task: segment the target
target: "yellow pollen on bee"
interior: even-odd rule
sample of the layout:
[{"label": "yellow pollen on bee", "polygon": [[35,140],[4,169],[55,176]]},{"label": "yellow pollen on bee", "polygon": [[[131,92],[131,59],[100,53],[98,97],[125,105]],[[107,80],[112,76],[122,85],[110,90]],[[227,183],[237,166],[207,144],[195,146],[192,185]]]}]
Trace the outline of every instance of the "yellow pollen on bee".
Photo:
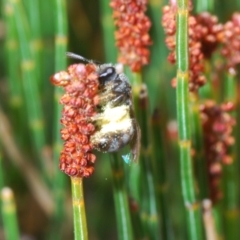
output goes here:
[{"label": "yellow pollen on bee", "polygon": [[95,117],[98,125],[102,126],[101,131],[102,133],[106,133],[112,131],[116,131],[125,129],[129,129],[131,126],[131,119],[129,113],[129,106],[125,105],[124,105],[112,108],[109,103],[104,109],[103,113],[100,114],[96,116]]}]

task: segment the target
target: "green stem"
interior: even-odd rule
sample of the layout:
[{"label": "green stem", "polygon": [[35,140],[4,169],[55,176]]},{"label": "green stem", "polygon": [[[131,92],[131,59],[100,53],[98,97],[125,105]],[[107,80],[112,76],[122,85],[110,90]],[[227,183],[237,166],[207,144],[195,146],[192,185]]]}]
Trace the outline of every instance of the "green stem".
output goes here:
[{"label": "green stem", "polygon": [[214,5],[214,0],[197,0],[196,7],[196,11],[197,13],[206,12],[206,11],[209,12],[213,11]]},{"label": "green stem", "polygon": [[40,96],[38,91],[37,80],[38,75],[36,71],[36,64],[34,60],[31,48],[29,48],[29,44],[32,40],[30,34],[29,24],[26,17],[21,0],[17,1],[11,0],[8,7],[11,9],[15,17],[14,18],[18,36],[18,40],[20,44],[21,68],[23,80],[23,89],[28,116],[28,122],[33,138],[33,143],[39,160],[39,164],[43,173],[45,180],[49,182],[48,176],[48,172],[44,164],[43,158],[42,154],[43,148],[46,144],[44,132],[44,124],[42,108],[40,100]]},{"label": "green stem", "polygon": [[[53,41],[54,37],[57,34],[56,25],[63,22],[65,18],[58,20],[57,15],[62,13],[57,10],[58,8],[56,4],[56,0],[46,1],[39,0],[39,7],[41,19],[41,38],[43,43],[42,56],[43,60],[40,66],[42,67],[41,74],[41,79],[48,79],[53,73],[55,69],[54,62],[56,58],[55,45],[56,47],[55,41]],[[53,108],[54,108],[53,104],[49,102],[53,95],[53,89],[54,88],[50,87],[49,81],[41,81],[41,84],[43,105],[45,114],[45,118],[47,122],[51,122],[53,118]],[[48,127],[47,131],[47,135],[48,139],[52,139],[52,125],[50,124],[45,127]],[[62,54],[58,60],[65,60]],[[65,7],[65,12],[68,9]],[[65,28],[64,24],[62,27]]]},{"label": "green stem", "polygon": [[142,223],[141,215],[141,211],[140,210],[139,205],[135,200],[130,197],[130,201],[129,201],[131,212],[131,218],[134,231],[134,235],[135,239],[146,239],[146,233]]},{"label": "green stem", "polygon": [[21,94],[21,78],[18,72],[18,71],[15,70],[19,68],[19,61],[20,57],[18,52],[19,44],[17,40],[17,36],[14,18],[14,15],[12,9],[9,5],[6,0],[4,0],[4,13],[6,28],[7,29],[6,34],[5,43],[6,41],[6,55],[8,75],[8,80],[10,92],[11,93],[10,104],[12,108],[17,109],[21,108],[23,102]]},{"label": "green stem", "polygon": [[73,216],[74,220],[74,240],[87,240],[88,238],[87,224],[86,219],[85,208],[83,192],[83,179],[81,178],[75,177],[71,177],[72,195]]},{"label": "green stem", "polygon": [[23,142],[22,137],[27,130],[27,126],[25,117],[26,113],[23,103],[24,103],[22,92],[22,78],[20,73],[15,70],[20,68],[20,61],[19,44],[18,40],[17,33],[13,11],[13,9],[7,0],[3,0],[4,18],[7,31],[6,32],[5,42],[6,64],[8,77],[7,78],[10,96],[9,97],[9,102],[11,110],[11,122],[15,130],[15,135],[18,140],[19,146],[23,147],[29,144],[26,137]]},{"label": "green stem", "polygon": [[[168,54],[167,48],[165,46],[165,34],[163,28],[159,27],[159,21],[162,17],[162,13],[161,9],[165,3],[164,1],[148,1],[148,14],[151,20],[151,38],[153,42],[158,44],[152,44],[150,48],[150,64],[144,68],[143,75],[143,79],[147,79],[146,80],[148,87],[148,89],[151,94],[149,94],[150,107],[150,111],[153,112],[156,102],[164,102],[164,109],[160,110],[167,112],[166,101],[169,105],[169,100],[165,97],[166,90],[166,86],[169,86],[168,84],[166,85],[166,80],[169,79],[168,72],[167,63],[166,59]],[[161,74],[164,72],[164,75]],[[171,110],[174,108],[170,108]]]},{"label": "green stem", "polygon": [[[3,161],[2,150],[2,146],[0,145],[1,146],[0,151],[0,189],[2,189],[4,185],[4,181],[5,177],[4,176]],[[1,202],[0,204],[1,206]]]},{"label": "green stem", "polygon": [[141,131],[141,145],[140,166],[141,172],[140,177],[142,186],[141,189],[142,193],[141,206],[143,219],[145,228],[148,235],[151,239],[161,239],[160,228],[159,230],[160,222],[159,224],[157,201],[155,187],[154,176],[152,162],[152,153],[150,145],[151,141],[150,120],[149,101],[147,88],[145,84],[142,84],[142,77],[141,73],[134,73],[131,78],[133,83],[133,94],[135,110],[137,118],[138,119]]},{"label": "green stem", "polygon": [[[54,217],[54,229],[57,230],[63,222],[64,214],[65,190],[67,177],[60,171],[56,169],[58,169],[60,153],[63,144],[61,139],[60,132],[61,126],[60,121],[62,108],[59,102],[60,98],[64,91],[60,88],[54,88],[54,142],[53,151],[54,163],[56,171],[54,183],[54,189],[56,205]],[[66,1],[64,0],[54,0],[55,5],[54,9],[56,14],[55,19],[55,72],[66,69],[67,63],[66,53],[67,51],[67,24]],[[60,231],[56,231],[56,235],[54,235],[54,239],[60,239],[62,235]]]},{"label": "green stem", "polygon": [[213,208],[213,215],[215,226],[216,231],[218,236],[219,236],[219,239],[224,239],[224,231],[223,227],[224,228],[222,212],[223,214],[223,208],[221,203],[216,204]]},{"label": "green stem", "polygon": [[207,170],[206,161],[204,157],[204,152],[203,135],[200,117],[200,111],[199,100],[197,94],[192,93],[190,96],[191,121],[192,125],[192,130],[193,148],[195,152],[194,156],[197,181],[198,181],[199,192],[199,196],[201,200],[202,200],[209,197],[208,181]]},{"label": "green stem", "polygon": [[143,215],[145,215],[148,232],[150,239],[161,239],[160,231],[159,226],[158,210],[157,207],[156,195],[154,179],[153,174],[151,154],[149,151],[149,144],[145,145],[144,143],[146,138],[145,137],[148,131],[149,127],[146,127],[147,126],[143,123],[147,123],[149,122],[145,119],[145,115],[143,110],[142,115],[143,115],[142,122],[145,126],[144,128],[142,124],[141,125],[142,135],[143,142],[142,140],[142,153],[140,157],[141,171],[141,176],[144,188],[143,186],[142,193],[143,211]]},{"label": "green stem", "polygon": [[194,181],[193,166],[191,155],[191,139],[190,126],[189,103],[189,92],[188,88],[189,74],[189,64],[188,41],[188,0],[177,0],[178,7],[177,12],[177,31],[176,42],[177,50],[176,48],[177,64],[177,114],[178,124],[180,159],[181,177],[182,193],[186,210],[188,235],[191,240],[203,239],[201,226],[202,226],[200,210],[200,204],[197,203]]},{"label": "green stem", "polygon": [[[228,164],[224,164],[224,179],[223,183],[224,191],[224,200],[225,234],[229,239],[240,239],[239,223],[240,219],[240,214],[238,201],[239,195],[239,184],[238,171],[236,157],[237,149],[235,144],[234,146],[230,146],[228,151],[228,155],[230,155],[232,159],[232,163]],[[225,97],[225,101],[233,103],[236,108],[237,100],[237,91],[236,93],[237,86],[237,82],[236,75],[235,71],[229,71],[225,80],[225,90],[226,88]],[[236,109],[231,112],[232,117],[236,118]],[[236,136],[236,129],[234,126],[233,131],[233,135]]]},{"label": "green stem", "polygon": [[29,22],[29,25],[31,33],[31,48],[34,59],[36,66],[37,66],[35,71],[38,77],[36,79],[38,82],[39,91],[40,91],[44,90],[40,87],[42,86],[44,81],[43,82],[41,78],[42,66],[42,54],[43,46],[41,32],[40,7],[39,0],[32,1],[30,0],[23,0],[23,3],[27,13]]},{"label": "green stem", "polygon": [[128,176],[127,180],[128,186],[128,192],[130,200],[131,218],[134,231],[135,240],[136,239],[145,239],[146,237],[146,228],[144,228],[143,223],[141,217],[141,207],[140,209],[141,202],[141,198],[140,193],[139,191],[141,182],[140,181],[140,165],[136,163],[135,163],[128,166]]},{"label": "green stem", "polygon": [[111,164],[113,179],[113,190],[115,206],[116,215],[117,219],[118,239],[121,240],[130,240],[134,239],[133,236],[132,224],[131,224],[129,208],[128,203],[127,195],[124,178],[123,159],[115,153],[114,153],[110,155]]},{"label": "green stem", "polygon": [[166,176],[165,161],[166,157],[164,151],[166,145],[164,144],[164,140],[163,125],[161,121],[160,112],[158,109],[156,109],[153,116],[152,120],[153,150],[153,160],[154,158],[153,165],[154,173],[156,181],[157,198],[159,203],[160,211],[162,222],[161,221],[162,227],[162,231],[163,239],[167,240],[168,239],[173,239],[173,236],[172,229],[170,221],[168,201],[166,191],[167,193],[167,181]]},{"label": "green stem", "polygon": [[13,193],[11,189],[6,187],[7,188],[3,188],[1,192],[2,204],[2,213],[3,219],[4,229],[6,240],[16,240],[20,239],[18,224],[16,212],[16,208],[14,198]]},{"label": "green stem", "polygon": [[115,45],[114,33],[115,27],[114,28],[114,23],[112,20],[112,9],[111,9],[109,4],[109,0],[100,0],[101,14],[101,22],[103,33],[104,44],[104,48],[105,58],[106,62],[115,62],[117,57],[117,49]]},{"label": "green stem", "polygon": [[212,65],[208,58],[207,60],[204,61],[204,67],[205,71],[204,73],[206,77],[207,81],[199,90],[199,94],[201,99],[212,99],[214,97],[212,84],[211,79],[212,79],[212,75],[211,70],[212,72]]}]

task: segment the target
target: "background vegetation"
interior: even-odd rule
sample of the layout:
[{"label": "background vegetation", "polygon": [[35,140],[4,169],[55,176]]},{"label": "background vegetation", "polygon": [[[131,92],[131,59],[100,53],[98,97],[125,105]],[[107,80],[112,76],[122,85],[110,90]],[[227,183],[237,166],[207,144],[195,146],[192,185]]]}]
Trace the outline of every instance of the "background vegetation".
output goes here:
[{"label": "background vegetation", "polygon": [[[89,239],[225,239],[232,240],[240,239],[239,218],[239,137],[238,124],[239,116],[238,85],[238,65],[234,66],[235,73],[231,74],[224,65],[230,55],[221,55],[221,49],[223,45],[231,48],[233,40],[220,43],[216,53],[204,62],[205,68],[203,73],[208,80],[209,86],[195,95],[189,94],[188,85],[184,85],[185,77],[184,73],[188,68],[186,56],[188,50],[186,30],[189,26],[187,18],[180,12],[188,9],[187,1],[178,1],[177,54],[177,66],[171,65],[167,59],[169,52],[165,43],[165,36],[162,24],[162,9],[169,1],[157,1],[149,0],[146,13],[152,24],[150,31],[152,43],[150,50],[150,63],[136,74],[126,67],[126,71],[133,85],[134,99],[137,115],[142,131],[142,149],[139,164],[125,164],[117,155],[97,154],[94,174],[89,178],[84,179],[84,195]],[[71,197],[71,180],[58,169],[59,153],[62,147],[59,130],[61,107],[58,103],[58,96],[63,93],[51,84],[49,78],[55,73],[66,68],[74,61],[66,58],[65,52],[70,51],[101,62],[117,62],[118,50],[115,45],[112,12],[108,0],[93,1],[69,0],[42,1],[38,0],[0,0],[0,142],[0,186],[2,190],[1,207],[2,211],[0,239],[39,239],[74,239]],[[223,103],[232,103],[236,107],[227,115],[234,118],[236,122],[234,129],[225,127],[224,132],[235,144],[227,144],[227,154],[231,159],[218,159],[222,170],[216,173],[218,190],[213,195],[209,194],[215,183],[209,181],[209,170],[204,169],[202,163],[208,164],[206,154],[206,140],[201,123],[199,109],[208,100],[214,100],[218,109],[223,109]],[[225,24],[240,7],[240,0],[222,1],[207,0],[198,2],[193,0],[192,16],[207,10],[219,18],[219,23]],[[177,97],[171,81],[176,75],[183,88],[177,87]],[[139,88],[146,93],[149,98],[140,98],[145,104],[139,106]],[[240,44],[234,47],[235,53],[240,54]],[[119,179],[115,173],[120,170],[124,175]],[[142,82],[146,84],[147,90],[143,88]],[[184,125],[191,130],[185,132]],[[193,145],[186,145],[188,139]],[[126,202],[121,206],[121,199]],[[78,239],[87,239],[83,236]],[[212,200],[217,196],[217,201]]]}]

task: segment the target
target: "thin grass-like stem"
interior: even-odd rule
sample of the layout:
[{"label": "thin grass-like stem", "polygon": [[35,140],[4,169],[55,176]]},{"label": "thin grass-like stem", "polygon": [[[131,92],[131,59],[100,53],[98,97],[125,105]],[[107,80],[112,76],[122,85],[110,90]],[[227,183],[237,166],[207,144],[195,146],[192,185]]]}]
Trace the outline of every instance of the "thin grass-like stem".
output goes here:
[{"label": "thin grass-like stem", "polygon": [[48,172],[44,163],[42,154],[43,148],[46,144],[44,129],[44,125],[43,114],[40,97],[38,90],[38,80],[36,79],[38,76],[36,69],[36,63],[34,60],[33,54],[29,44],[32,41],[30,33],[29,23],[26,17],[23,6],[21,1],[16,1],[10,0],[8,6],[14,14],[14,18],[15,24],[17,31],[18,40],[20,45],[21,68],[23,80],[22,82],[23,86],[23,90],[27,112],[27,117],[30,130],[32,135],[34,148],[35,148],[37,159],[39,160],[38,163],[41,168],[43,175],[44,179],[49,183]]},{"label": "thin grass-like stem", "polygon": [[110,155],[111,166],[113,179],[113,191],[115,207],[117,221],[118,237],[119,240],[130,240],[134,239],[133,235],[133,231],[130,216],[130,211],[129,209],[127,193],[125,183],[124,174],[123,161],[120,156],[119,157],[117,153],[114,153]]},{"label": "thin grass-like stem", "polygon": [[[239,219],[240,221],[239,201],[238,203],[239,195],[239,181],[237,163],[236,159],[237,149],[235,145],[229,147],[229,154],[232,160],[232,162],[228,164],[224,164],[224,179],[223,183],[224,193],[224,207],[225,235],[228,236],[228,239],[240,239]],[[237,98],[237,83],[236,72],[229,70],[226,77],[225,82],[225,101],[234,104],[236,110]],[[230,113],[235,119],[237,114],[235,109]],[[233,127],[233,135],[236,135],[236,129],[237,128]]]},{"label": "thin grass-like stem", "polygon": [[2,189],[4,185],[4,175],[3,164],[3,160],[2,153],[0,150],[0,189]]},{"label": "thin grass-like stem", "polygon": [[7,78],[8,85],[10,97],[9,95],[9,104],[11,111],[11,117],[10,119],[14,129],[15,129],[15,136],[18,140],[19,144],[23,147],[28,145],[28,137],[23,141],[22,137],[27,130],[26,114],[26,110],[24,104],[22,89],[22,77],[16,69],[20,69],[20,61],[19,44],[17,35],[17,31],[15,23],[15,16],[12,7],[7,0],[4,0],[2,5],[3,9],[6,30],[5,43],[5,48],[6,58],[5,56],[8,77]]},{"label": "thin grass-like stem", "polygon": [[193,157],[195,161],[196,176],[198,181],[199,193],[199,198],[202,200],[209,197],[208,193],[209,194],[208,184],[207,167],[206,161],[204,156],[204,152],[203,135],[200,116],[200,105],[198,95],[195,93],[191,93],[190,96],[190,112],[191,118],[192,134],[193,148],[195,152],[194,157]]},{"label": "thin grass-like stem", "polygon": [[103,33],[104,44],[104,48],[105,58],[106,62],[115,62],[117,57],[117,50],[115,44],[114,34],[113,34],[115,29],[114,24],[114,23],[112,20],[112,9],[111,9],[109,4],[109,0],[100,0],[101,16],[101,22]]},{"label": "thin grass-like stem", "polygon": [[191,154],[191,137],[190,126],[189,103],[189,92],[188,88],[189,74],[189,63],[188,40],[188,4],[189,4],[187,0],[177,0],[177,29],[176,42],[177,50],[176,48],[177,66],[177,110],[178,128],[179,140],[180,162],[182,192],[184,203],[186,208],[187,224],[188,233],[189,239],[193,240],[197,240],[203,239],[201,226],[202,226],[201,216],[200,211],[200,205],[197,201],[194,180],[193,166]]},{"label": "thin grass-like stem", "polygon": [[[54,229],[56,230],[60,227],[64,217],[64,208],[65,190],[67,177],[60,171],[58,169],[60,153],[62,142],[60,134],[61,125],[60,122],[62,107],[59,103],[60,97],[62,96],[63,92],[62,88],[54,88],[54,134],[53,132],[54,139],[53,150],[54,164],[56,172],[55,171],[54,186],[54,193],[56,205],[55,209],[54,220]],[[67,49],[67,23],[66,0],[54,0],[56,16],[55,14],[55,73],[61,70],[66,69],[67,63],[67,59],[66,55]],[[61,238],[61,231],[57,231],[55,236],[54,234],[55,239]]]},{"label": "thin grass-like stem", "polygon": [[27,14],[27,17],[29,21],[29,25],[31,33],[31,48],[34,59],[36,66],[35,73],[39,75],[36,79],[38,82],[39,91],[43,90],[42,89],[43,82],[41,78],[41,74],[43,69],[42,66],[42,59],[43,45],[41,31],[41,25],[40,8],[40,4],[39,0],[32,1],[30,0],[22,0]]},{"label": "thin grass-like stem", "polygon": [[6,187],[1,190],[2,210],[3,223],[4,228],[4,232],[6,239],[7,240],[15,240],[20,239],[18,223],[16,212],[16,209],[14,197],[12,190],[9,188]]},{"label": "thin grass-like stem", "polygon": [[88,239],[88,235],[86,218],[85,207],[83,191],[83,178],[73,177],[71,178],[72,194],[72,204],[73,208],[74,228],[74,240],[86,240]]},{"label": "thin grass-like stem", "polygon": [[156,191],[157,197],[159,204],[159,210],[162,221],[161,224],[161,228],[163,239],[173,239],[173,235],[170,217],[169,212],[170,214],[167,193],[167,189],[168,191],[167,182],[165,162],[166,156],[164,151],[166,146],[164,143],[164,133],[163,129],[162,116],[159,109],[156,109],[153,115],[152,120],[152,133],[153,143],[152,147],[153,151],[153,167],[154,175],[156,183]]},{"label": "thin grass-like stem", "polygon": [[196,5],[196,12],[200,13],[201,12],[211,12],[213,10],[214,6],[214,1],[212,0],[197,0]]},{"label": "thin grass-like stem", "polygon": [[154,176],[152,163],[151,140],[150,114],[148,93],[146,85],[142,83],[142,76],[140,72],[132,73],[133,91],[133,96],[136,115],[139,122],[140,127],[141,131],[141,152],[139,162],[140,160],[140,168],[141,190],[141,200],[140,204],[142,208],[143,224],[146,231],[147,235],[150,239],[161,239],[159,218],[158,215],[158,210],[156,193]]}]

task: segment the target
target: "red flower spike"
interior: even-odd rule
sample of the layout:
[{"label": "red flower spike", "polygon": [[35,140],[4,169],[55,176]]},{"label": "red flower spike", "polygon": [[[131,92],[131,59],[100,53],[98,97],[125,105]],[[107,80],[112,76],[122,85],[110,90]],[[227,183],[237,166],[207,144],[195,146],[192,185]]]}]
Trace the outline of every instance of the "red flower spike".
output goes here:
[{"label": "red flower spike", "polygon": [[219,106],[213,101],[209,100],[200,106],[202,124],[203,128],[205,149],[205,154],[207,161],[208,172],[210,185],[210,197],[213,203],[216,203],[222,196],[220,188],[222,172],[222,164],[232,164],[232,158],[228,154],[229,148],[234,142],[234,137],[230,135],[232,134],[232,129],[235,124],[235,120],[233,118],[228,112],[232,109],[233,104],[229,102],[225,104]]},{"label": "red flower spike", "polygon": [[199,14],[196,18],[199,25],[197,29],[195,29],[196,33],[200,33],[199,36],[199,40],[200,38],[202,49],[201,47],[202,53],[203,53],[205,58],[210,58],[212,54],[219,44],[220,42],[218,38],[219,35],[222,34],[223,29],[223,25],[218,23],[218,18],[215,16],[207,12],[204,12]]},{"label": "red flower spike", "polygon": [[151,26],[151,23],[149,19],[145,14],[147,2],[147,0],[111,0],[110,5],[113,9],[113,14],[114,22],[117,28],[118,28],[115,34],[116,44],[119,49],[120,55],[118,59],[121,63],[129,65],[132,71],[136,72],[140,71],[143,66],[149,63],[149,58],[150,54],[148,48],[151,44],[150,37],[148,33]]},{"label": "red flower spike", "polygon": [[240,33],[240,13],[234,13],[231,20],[224,24],[223,29],[223,33],[218,35],[220,40],[223,44],[222,54],[225,58],[227,61],[227,65],[228,69],[232,69],[231,73],[234,74],[234,72],[233,72],[236,67],[236,65],[240,64],[240,41],[239,37]]},{"label": "red flower spike", "polygon": [[70,76],[68,72],[64,71],[61,71],[53,75],[50,79],[52,83],[53,84],[57,86],[66,86],[69,82],[71,77]]},{"label": "red flower spike", "polygon": [[[199,88],[205,84],[206,80],[203,74],[204,70],[204,65],[203,58],[209,58],[220,42],[218,36],[222,30],[222,25],[218,24],[218,21],[216,17],[211,15],[208,13],[203,13],[195,17],[190,15],[188,20],[189,30],[189,71],[189,90],[192,92],[196,92]],[[176,5],[176,1],[171,1],[171,5],[163,7],[163,12],[162,23],[166,36],[165,42],[170,51],[171,51],[168,57],[168,61],[172,64],[176,64],[176,55],[175,51],[176,45],[176,12],[177,10]],[[175,87],[177,82],[172,81],[172,86]],[[188,8],[191,9],[191,6]]]},{"label": "red flower spike", "polygon": [[64,128],[61,131],[61,138],[65,141],[63,150],[60,155],[60,161],[59,166],[60,170],[70,176],[81,177],[88,177],[93,173],[94,169],[93,165],[95,161],[96,157],[92,152],[92,146],[90,143],[90,136],[94,133],[95,129],[93,124],[89,123],[89,119],[96,114],[95,110],[98,87],[98,77],[96,71],[96,66],[92,64],[76,64],[69,66],[67,71],[62,71],[53,75],[50,80],[54,85],[64,87],[65,93],[60,100],[60,104],[64,105],[62,112],[62,117],[60,121]]}]

